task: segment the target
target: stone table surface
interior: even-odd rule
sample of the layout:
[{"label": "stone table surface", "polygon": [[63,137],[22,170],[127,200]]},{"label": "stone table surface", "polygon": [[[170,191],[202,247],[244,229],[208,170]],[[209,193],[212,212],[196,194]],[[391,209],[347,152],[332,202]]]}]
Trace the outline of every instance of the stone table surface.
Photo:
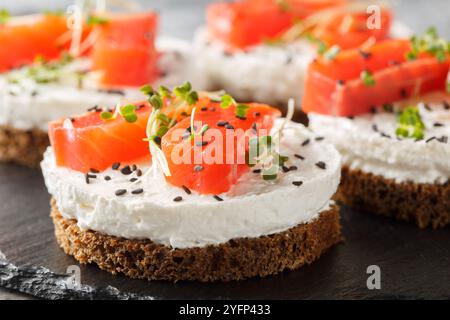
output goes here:
[{"label": "stone table surface", "polygon": [[[161,33],[186,39],[191,39],[195,29],[204,24],[204,9],[211,0],[152,0],[148,1],[142,0],[139,2],[145,7],[154,8],[162,14],[161,24],[162,22]],[[421,0],[395,0],[391,1],[395,11],[396,18],[407,24],[414,32],[421,32],[430,25],[434,25],[438,27],[442,35],[450,38],[450,1],[446,0],[429,0],[425,1]],[[20,14],[33,12],[45,9],[64,9],[73,1],[63,0],[42,0],[38,1],[30,0],[16,0],[0,3],[0,9],[5,8],[16,14]],[[0,299],[26,299],[30,297],[22,295],[0,288]]]}]

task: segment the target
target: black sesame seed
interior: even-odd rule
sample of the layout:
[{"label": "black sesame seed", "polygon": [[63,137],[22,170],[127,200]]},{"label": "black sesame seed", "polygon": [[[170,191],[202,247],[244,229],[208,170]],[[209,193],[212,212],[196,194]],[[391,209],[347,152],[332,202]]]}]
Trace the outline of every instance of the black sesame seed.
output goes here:
[{"label": "black sesame seed", "polygon": [[131,193],[135,195],[140,194],[141,194],[145,191],[141,188],[137,189],[136,189],[131,192]]},{"label": "black sesame seed", "polygon": [[292,183],[293,185],[298,187],[302,185],[304,183],[301,181],[293,181]]},{"label": "black sesame seed", "polygon": [[210,142],[206,141],[196,141],[195,145],[199,147],[201,147],[205,146]]},{"label": "black sesame seed", "polygon": [[100,89],[97,91],[106,93],[111,94],[115,94],[124,96],[125,94],[125,92],[121,90],[113,89]]},{"label": "black sesame seed", "polygon": [[204,105],[201,109],[201,111],[207,111],[207,107],[205,106]]},{"label": "black sesame seed", "polygon": [[326,164],[322,161],[320,161],[315,164],[318,168],[322,169],[326,169]]},{"label": "black sesame seed", "polygon": [[91,183],[90,182],[89,177],[86,173],[85,178],[86,185],[87,184]]},{"label": "black sesame seed", "polygon": [[99,170],[95,169],[96,168],[92,168],[88,170],[92,173],[99,173]]},{"label": "black sesame seed", "polygon": [[182,185],[183,190],[189,195],[191,194],[191,190],[187,187],[184,185]]},{"label": "black sesame seed", "polygon": [[226,126],[228,123],[227,121],[219,121],[218,123],[217,121],[217,126],[222,127]]},{"label": "black sesame seed", "polygon": [[105,175],[104,180],[109,181],[111,180],[111,177],[110,176],[106,176]]},{"label": "black sesame seed", "polygon": [[426,143],[430,142],[435,139],[437,138],[434,136],[432,137],[431,137],[425,141]]},{"label": "black sesame seed", "polygon": [[376,114],[377,112],[377,108],[374,106],[373,105],[370,109],[370,111],[372,114]]},{"label": "black sesame seed", "polygon": [[218,201],[222,201],[224,200],[220,197],[216,195],[212,196]]},{"label": "black sesame seed", "polygon": [[252,127],[251,127],[254,132],[257,132],[257,125],[255,121],[252,125]]},{"label": "black sesame seed", "polygon": [[115,191],[115,195],[117,196],[121,196],[127,193],[127,190],[125,189],[117,189],[119,190]]},{"label": "black sesame seed", "polygon": [[289,172],[289,168],[288,167],[283,165],[281,168],[284,173],[285,173]]},{"label": "black sesame seed", "polygon": [[179,202],[183,200],[184,199],[180,196],[178,196],[174,198],[173,201],[175,202]]},{"label": "black sesame seed", "polygon": [[391,138],[391,136],[383,132],[381,132],[380,135],[385,138]]},{"label": "black sesame seed", "polygon": [[369,52],[364,51],[360,49],[358,50],[359,54],[363,57],[362,58],[366,60],[370,58],[372,54]]},{"label": "black sesame seed", "polygon": [[345,83],[345,81],[340,79],[338,80],[337,81],[338,85],[344,85]]},{"label": "black sesame seed", "polygon": [[307,140],[303,141],[301,145],[304,146],[308,145],[310,143],[310,139],[305,139]]},{"label": "black sesame seed", "polygon": [[197,165],[194,167],[194,171],[197,172],[199,172],[203,170],[205,168],[201,165]]},{"label": "black sesame seed", "polygon": [[153,140],[156,144],[160,145],[161,143],[161,138],[159,136],[155,136],[154,138],[153,136]]},{"label": "black sesame seed", "polygon": [[227,123],[225,126],[226,129],[234,130],[234,127],[230,124]]},{"label": "black sesame seed", "polygon": [[448,138],[447,136],[443,136],[439,138],[436,140],[442,143],[446,143],[448,142]]},{"label": "black sesame seed", "polygon": [[258,174],[262,172],[262,170],[260,169],[255,169],[251,172]]},{"label": "black sesame seed", "polygon": [[395,60],[391,60],[387,63],[392,66],[397,66],[401,64],[399,61]]},{"label": "black sesame seed", "polygon": [[294,171],[298,169],[298,167],[294,165],[293,165],[289,167],[289,171]]},{"label": "black sesame seed", "polygon": [[113,170],[118,170],[120,167],[120,162],[117,162],[113,164],[112,167]]},{"label": "black sesame seed", "polygon": [[136,174],[138,177],[142,176],[142,170],[140,169],[139,168],[136,172]]},{"label": "black sesame seed", "polygon": [[94,179],[97,178],[97,175],[87,173],[86,176],[87,177],[90,179]]},{"label": "black sesame seed", "polygon": [[321,141],[325,139],[324,137],[316,137],[315,140],[317,141]]},{"label": "black sesame seed", "polygon": [[241,120],[246,120],[248,119],[244,116],[235,115],[237,116],[235,117]]},{"label": "black sesame seed", "polygon": [[402,98],[406,98],[407,97],[407,93],[406,89],[401,89],[400,91],[400,95]]},{"label": "black sesame seed", "polygon": [[432,110],[428,104],[424,104],[424,108],[428,111],[432,111]]},{"label": "black sesame seed", "polygon": [[258,117],[262,114],[259,112],[255,112],[254,116],[255,115],[257,117]]},{"label": "black sesame seed", "polygon": [[294,158],[295,157],[299,159],[302,160],[306,159],[304,157],[298,154],[294,154]]},{"label": "black sesame seed", "polygon": [[95,105],[95,106],[88,108],[87,111],[90,112],[94,111],[97,112],[101,110],[99,109],[98,105]]},{"label": "black sesame seed", "polygon": [[31,92],[31,96],[34,97],[36,97],[38,95],[38,91],[35,90]]},{"label": "black sesame seed", "polygon": [[210,110],[211,112],[215,112],[216,110],[216,108],[215,107],[211,107]]},{"label": "black sesame seed", "polygon": [[375,124],[372,125],[372,130],[376,132],[378,132],[378,126]]},{"label": "black sesame seed", "polygon": [[434,127],[440,127],[444,126],[442,123],[436,122],[432,125],[434,125]]},{"label": "black sesame seed", "polygon": [[131,169],[129,165],[126,166],[121,169],[121,173],[125,175],[130,175],[132,173]]},{"label": "black sesame seed", "polygon": [[443,101],[443,106],[445,110],[450,110],[450,105],[447,101]]},{"label": "black sesame seed", "polygon": [[139,179],[135,178],[132,178],[131,177],[130,182],[135,182]]},{"label": "black sesame seed", "polygon": [[394,110],[394,108],[392,104],[387,103],[383,105],[383,108],[385,112],[387,112],[392,113]]},{"label": "black sesame seed", "polygon": [[135,164],[134,163],[131,167],[132,171],[136,171],[137,169],[137,165]]},{"label": "black sesame seed", "polygon": [[347,117],[349,120],[353,120],[354,118],[354,116],[350,115],[351,116],[347,116]]}]

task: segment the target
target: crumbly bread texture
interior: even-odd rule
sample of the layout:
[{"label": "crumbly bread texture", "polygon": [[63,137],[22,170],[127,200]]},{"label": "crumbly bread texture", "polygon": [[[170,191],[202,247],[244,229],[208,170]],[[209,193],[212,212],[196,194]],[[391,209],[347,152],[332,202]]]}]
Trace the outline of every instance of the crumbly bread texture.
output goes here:
[{"label": "crumbly bread texture", "polygon": [[9,126],[0,126],[0,162],[10,162],[33,168],[38,168],[43,156],[44,152],[50,143],[47,132],[38,129],[26,130],[17,129]]},{"label": "crumbly bread texture", "polygon": [[395,218],[399,220],[415,222],[419,228],[424,228],[431,226],[434,228],[442,227],[450,224],[450,181],[444,184],[419,184],[411,182],[396,183],[394,179],[385,179],[384,177],[364,172],[360,170],[353,170],[347,167],[343,167],[342,172],[341,183],[337,193],[335,199],[347,205],[366,211],[375,213],[384,216]]},{"label": "crumbly bread texture", "polygon": [[51,200],[51,214],[55,227],[55,234],[59,244],[67,254],[71,255],[82,264],[95,263],[102,269],[114,274],[122,273],[129,277],[153,280],[167,280],[171,281],[192,280],[204,282],[241,280],[252,277],[263,277],[279,273],[284,270],[296,269],[306,264],[310,264],[317,259],[330,247],[342,241],[340,219],[338,207],[334,206],[329,210],[321,213],[318,218],[310,223],[296,226],[284,232],[257,238],[246,238],[231,240],[223,244],[198,248],[176,249],[147,240],[138,240],[126,239],[108,235],[93,231],[81,231],[75,220],[68,220],[63,218],[57,208],[54,200]]}]

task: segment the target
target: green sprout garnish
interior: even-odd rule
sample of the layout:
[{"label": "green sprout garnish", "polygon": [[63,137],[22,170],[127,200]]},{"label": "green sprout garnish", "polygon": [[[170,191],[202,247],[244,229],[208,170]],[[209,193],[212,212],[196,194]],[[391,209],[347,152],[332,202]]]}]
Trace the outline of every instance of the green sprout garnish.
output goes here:
[{"label": "green sprout garnish", "polygon": [[3,24],[7,23],[10,18],[10,14],[8,10],[4,9],[0,9],[0,25]]},{"label": "green sprout garnish", "polygon": [[403,112],[401,112],[398,117],[398,126],[396,130],[396,134],[398,137],[409,138],[414,138],[417,140],[424,139],[424,132],[425,126],[422,120],[417,106],[407,107]]},{"label": "green sprout garnish", "polygon": [[57,82],[64,76],[70,76],[75,78],[78,80],[82,75],[79,71],[64,70],[64,66],[65,67],[75,59],[72,56],[66,53],[63,53],[58,61],[47,61],[44,57],[40,56],[36,56],[32,65],[25,67],[15,71],[10,72],[8,76],[8,83],[18,83],[22,80],[26,79],[30,79],[39,84],[43,84]]},{"label": "green sprout garnish", "polygon": [[183,85],[176,87],[173,91],[176,97],[185,102],[190,106],[195,104],[198,100],[198,94],[196,91],[192,91],[192,87],[190,83],[191,82],[185,82]]},{"label": "green sprout garnish", "polygon": [[117,118],[117,115],[121,115],[124,119],[126,121],[129,123],[133,123],[137,121],[138,117],[136,113],[136,106],[134,105],[128,104],[130,105],[120,106],[116,106],[116,111],[114,114],[109,111],[104,111],[100,113],[100,118],[105,121],[112,120]]},{"label": "green sprout garnish", "polygon": [[447,59],[447,55],[450,54],[450,42],[444,39],[439,37],[438,33],[435,27],[431,27],[426,30],[425,34],[421,37],[415,36],[411,37],[411,42],[412,46],[412,50],[406,53],[406,59],[410,61],[417,59],[420,53],[428,53],[436,57],[439,62],[443,62]]},{"label": "green sprout garnish", "polygon": [[275,151],[275,145],[272,140],[272,136],[269,135],[265,136],[260,136],[254,137],[249,140],[249,150],[247,154],[247,163],[251,168],[257,165],[261,167],[261,171],[263,179],[267,181],[272,181],[277,179],[280,168],[288,161],[288,157],[282,156]]},{"label": "green sprout garnish", "polygon": [[326,53],[328,49],[328,46],[322,41],[318,38],[314,36],[310,33],[307,33],[305,36],[308,41],[317,46],[317,53],[320,55],[322,55]]},{"label": "green sprout garnish", "polygon": [[100,115],[101,119],[107,121],[105,120],[110,120],[114,119],[114,117],[113,113],[112,113],[108,111],[102,111]]},{"label": "green sprout garnish", "polygon": [[340,51],[340,47],[336,45],[334,45],[329,49],[324,52],[323,55],[326,60],[330,61],[334,60],[337,55]]},{"label": "green sprout garnish", "polygon": [[232,105],[236,105],[235,115],[240,118],[245,118],[248,110],[250,108],[248,105],[237,103],[235,99],[230,95],[228,94],[224,94],[221,98],[221,105],[220,103],[221,108],[226,109],[230,107]]},{"label": "green sprout garnish", "polygon": [[100,25],[104,25],[108,23],[109,22],[107,18],[96,16],[92,14],[87,17],[86,24],[89,26]]},{"label": "green sprout garnish", "polygon": [[367,86],[374,86],[376,83],[375,79],[374,79],[372,74],[370,71],[366,70],[365,70],[361,72],[360,77],[363,81],[363,83]]},{"label": "green sprout garnish", "polygon": [[288,2],[286,1],[288,0],[276,0],[277,5],[279,6],[282,11],[289,11],[290,7]]},{"label": "green sprout garnish", "polygon": [[66,13],[62,10],[44,10],[43,13],[44,14],[48,16],[64,16],[65,14]]}]

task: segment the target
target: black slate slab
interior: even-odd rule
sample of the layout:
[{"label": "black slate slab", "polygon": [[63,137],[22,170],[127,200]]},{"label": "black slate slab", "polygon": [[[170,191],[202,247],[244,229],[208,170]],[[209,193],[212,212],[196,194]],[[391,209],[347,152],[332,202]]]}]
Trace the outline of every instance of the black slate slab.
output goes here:
[{"label": "black slate slab", "polygon": [[[153,297],[158,299],[258,298],[312,299],[317,298],[367,298],[398,298],[402,299],[419,298],[450,299],[450,228],[438,230],[419,230],[414,226],[344,209],[343,214],[344,233],[346,242],[332,249],[314,264],[297,271],[263,279],[255,279],[239,283],[212,284],[148,282],[128,279],[121,276],[112,276],[92,266],[81,266],[81,282],[98,298],[124,298]],[[9,165],[0,165],[0,248],[9,260],[0,260],[0,280],[2,286],[12,287],[41,297],[80,298],[80,292],[55,290],[68,266],[76,265],[75,260],[65,255],[58,247],[53,237],[53,229],[49,216],[49,200],[40,172]],[[162,33],[187,39],[192,38],[193,30],[202,24],[204,8],[211,0],[140,0],[144,6],[157,8],[162,14]],[[449,23],[450,2],[446,0],[406,0],[393,2],[397,17],[419,33],[430,25],[436,25],[444,36],[449,37]],[[2,5],[16,13],[24,13],[51,8],[65,8],[70,0],[44,0],[39,2],[31,1],[8,2]],[[381,270],[381,290],[368,290],[366,284],[367,277],[366,270],[369,265],[378,265]],[[37,288],[30,291],[21,283],[25,279],[43,280]],[[16,264],[20,268],[15,277],[9,279],[11,268],[15,270]],[[113,286],[121,291],[107,290],[107,286]],[[138,294],[130,296],[129,292]]]},{"label": "black slate slab", "polygon": [[[403,299],[424,298],[450,299],[450,228],[435,230],[419,230],[413,225],[395,222],[387,219],[367,214],[356,212],[346,208],[343,212],[343,219],[345,242],[333,248],[315,263],[300,270],[262,279],[254,279],[237,283],[220,283],[212,284],[151,282],[129,279],[122,276],[113,276],[100,270],[95,265],[81,266],[81,283],[99,290],[99,297],[104,297],[106,287],[112,286],[120,290],[124,298],[129,297],[127,293],[134,293],[141,297],[160,299],[266,298],[283,299],[313,299],[317,298],[334,299],[340,298],[353,299],[398,298]],[[38,267],[43,267],[52,272],[63,274],[70,265],[78,265],[74,259],[66,255],[59,249],[53,236],[53,227],[49,217],[49,198],[40,172],[11,165],[1,165],[0,170],[0,249],[12,264],[25,267],[22,276],[31,277]],[[368,290],[366,284],[368,276],[366,270],[369,265],[378,265],[381,270],[381,290]],[[50,291],[49,297],[71,298],[80,298],[80,292]],[[51,288],[44,280],[39,290],[45,297],[45,290]],[[47,271],[51,283],[55,276]],[[20,275],[13,280],[17,283],[20,279]],[[26,269],[30,265],[35,269]],[[0,262],[0,277],[2,271]]]}]

